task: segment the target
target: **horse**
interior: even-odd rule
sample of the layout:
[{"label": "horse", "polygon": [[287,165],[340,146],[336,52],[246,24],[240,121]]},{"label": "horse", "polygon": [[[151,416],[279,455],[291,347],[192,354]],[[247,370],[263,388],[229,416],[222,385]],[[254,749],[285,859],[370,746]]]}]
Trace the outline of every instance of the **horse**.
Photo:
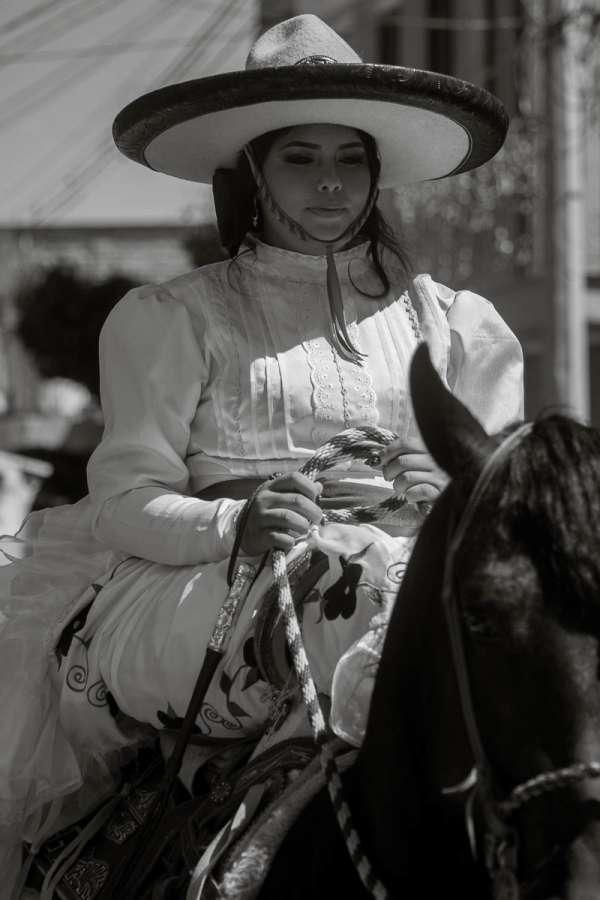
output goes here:
[{"label": "horse", "polygon": [[401,897],[522,898],[529,900],[591,900],[600,896],[600,614],[600,433],[563,415],[553,414],[489,437],[468,410],[442,385],[423,346],[416,351],[410,372],[415,415],[425,444],[451,480],[422,527],[395,604],[376,677],[365,738],[353,767],[343,776],[345,793],[369,868],[366,878],[359,878],[324,789],[308,804],[286,836],[260,889],[260,899]]}]

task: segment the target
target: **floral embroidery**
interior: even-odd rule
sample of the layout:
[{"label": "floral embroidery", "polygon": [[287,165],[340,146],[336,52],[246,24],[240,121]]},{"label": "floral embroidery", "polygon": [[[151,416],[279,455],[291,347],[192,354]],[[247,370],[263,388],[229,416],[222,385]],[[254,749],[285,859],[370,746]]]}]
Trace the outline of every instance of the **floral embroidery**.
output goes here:
[{"label": "floral embroidery", "polygon": [[342,576],[329,588],[323,594],[323,613],[326,619],[331,620],[341,617],[348,620],[355,613],[357,604],[357,589],[363,575],[363,566],[360,561],[368,552],[372,544],[368,544],[364,549],[348,558],[340,555],[339,560],[342,567]]},{"label": "floral embroidery", "polygon": [[91,706],[99,708],[106,707],[109,703],[109,694],[105,682],[100,678],[88,686],[88,678],[89,674],[87,666],[87,644],[75,636],[75,637],[82,645],[85,664],[76,663],[71,665],[67,672],[65,680],[65,686],[75,693],[85,693],[87,701]]},{"label": "floral embroidery", "polygon": [[326,619],[333,620],[339,617],[349,620],[356,610],[356,589],[362,573],[362,567],[356,563],[348,564],[342,560],[343,575],[336,583],[323,594],[323,611]]},{"label": "floral embroidery", "polygon": [[[202,725],[196,723],[193,733],[212,734],[214,724],[220,726],[229,731],[235,731],[244,729],[244,720],[252,715],[231,697],[233,692],[246,691],[263,679],[257,664],[254,648],[253,638],[251,637],[244,642],[242,654],[243,661],[232,675],[222,670],[219,680],[219,690],[224,698],[226,707],[229,717],[222,715],[211,703],[203,702],[199,715]],[[163,727],[173,729],[179,728],[184,721],[169,704],[166,712],[161,710],[157,711],[156,716]]]}]

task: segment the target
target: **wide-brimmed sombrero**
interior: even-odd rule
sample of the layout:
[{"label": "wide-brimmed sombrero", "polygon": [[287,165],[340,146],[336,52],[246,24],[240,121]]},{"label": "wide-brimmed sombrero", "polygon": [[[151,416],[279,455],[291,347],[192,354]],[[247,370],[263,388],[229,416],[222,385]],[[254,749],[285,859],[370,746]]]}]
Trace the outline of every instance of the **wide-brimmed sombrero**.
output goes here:
[{"label": "wide-brimmed sombrero", "polygon": [[403,67],[365,63],[340,36],[315,15],[301,15],[275,25],[255,41],[244,69],[166,86],[134,100],[119,113],[112,128],[116,145],[127,157],[154,170],[196,182],[210,183],[217,168],[233,168],[242,146],[262,134],[283,127],[320,123],[339,124],[367,131],[377,142],[382,162],[380,187],[389,187],[452,175],[477,167],[492,157],[503,143],[509,123],[501,102],[486,90],[450,76]]}]

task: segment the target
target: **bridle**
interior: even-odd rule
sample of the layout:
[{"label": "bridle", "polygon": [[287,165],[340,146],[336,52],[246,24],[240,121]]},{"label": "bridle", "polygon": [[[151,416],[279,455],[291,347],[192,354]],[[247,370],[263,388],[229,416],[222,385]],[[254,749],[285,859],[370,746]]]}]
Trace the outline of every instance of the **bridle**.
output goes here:
[{"label": "bridle", "polygon": [[[600,778],[600,761],[578,762],[568,766],[539,774],[514,787],[504,799],[499,800],[490,764],[485,752],[475,713],[466,659],[461,619],[455,586],[455,567],[457,555],[481,501],[494,475],[512,451],[533,429],[532,423],[524,423],[506,437],[487,459],[453,531],[446,554],[442,590],[442,600],[450,641],[453,664],[458,686],[462,713],[475,765],[470,783],[473,788],[472,801],[476,798],[485,826],[483,842],[485,863],[492,884],[493,896],[499,900],[518,900],[523,894],[517,875],[518,861],[518,833],[510,821],[514,814],[534,798],[588,778]],[[473,801],[467,804],[467,828],[474,851],[474,827],[472,819]]]}]

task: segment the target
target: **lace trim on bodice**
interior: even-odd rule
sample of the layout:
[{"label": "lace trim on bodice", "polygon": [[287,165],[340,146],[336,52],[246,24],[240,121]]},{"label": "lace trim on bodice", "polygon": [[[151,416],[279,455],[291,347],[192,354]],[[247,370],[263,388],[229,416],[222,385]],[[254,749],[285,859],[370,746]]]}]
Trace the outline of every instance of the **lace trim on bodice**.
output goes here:
[{"label": "lace trim on bodice", "polygon": [[[363,367],[359,367],[340,358],[325,338],[317,338],[304,342],[312,386],[312,405],[315,422],[312,432],[312,438],[317,446],[329,439],[339,430],[339,422],[342,421],[344,429],[357,425],[377,424],[379,416],[376,404],[376,397],[370,373]],[[355,322],[351,322],[348,329],[355,347],[360,348],[358,329]]]}]

